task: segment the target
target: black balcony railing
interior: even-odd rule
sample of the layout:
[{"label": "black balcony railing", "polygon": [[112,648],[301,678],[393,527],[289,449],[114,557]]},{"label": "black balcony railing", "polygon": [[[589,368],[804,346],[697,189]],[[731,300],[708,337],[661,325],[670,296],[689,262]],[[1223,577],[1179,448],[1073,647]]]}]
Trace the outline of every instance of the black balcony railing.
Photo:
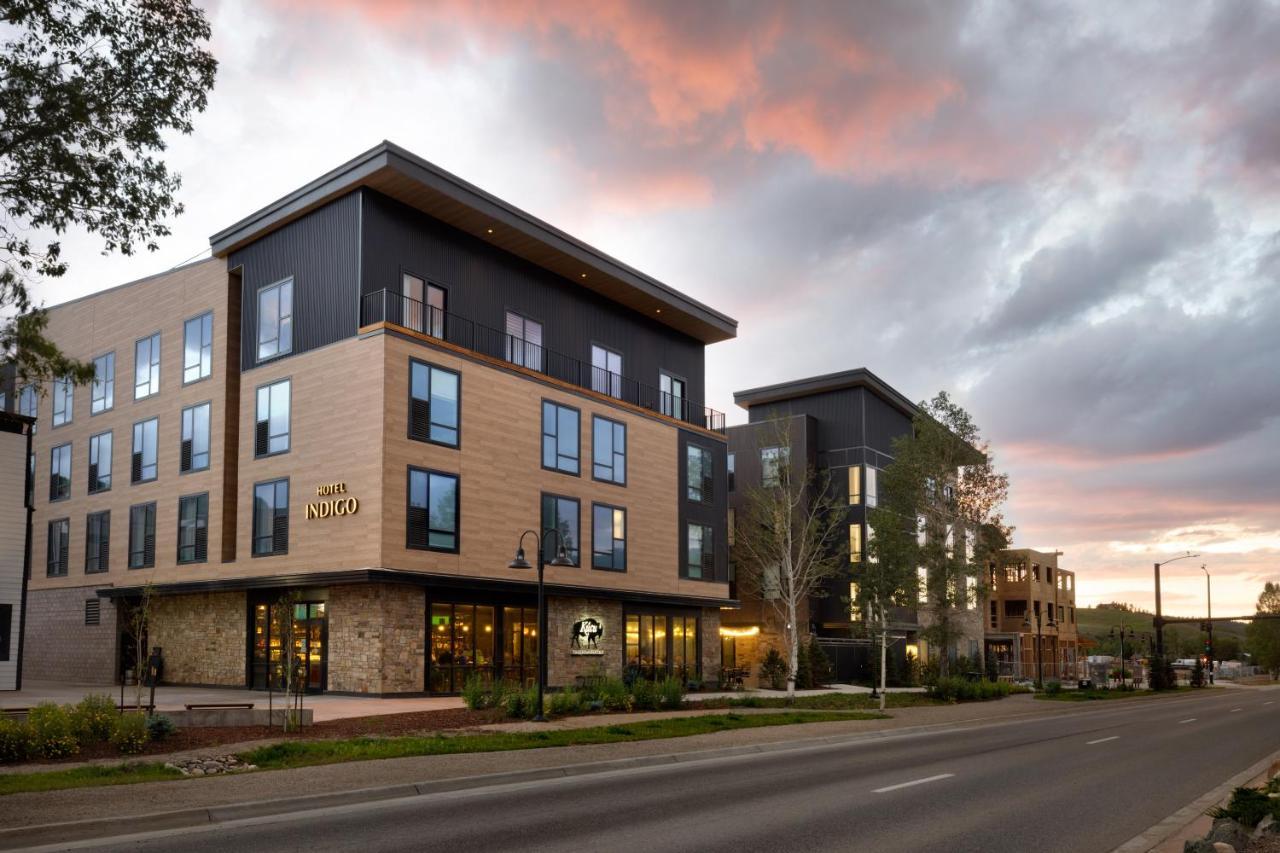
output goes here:
[{"label": "black balcony railing", "polygon": [[590,364],[512,335],[389,290],[385,289],[363,295],[360,325],[385,322],[440,339],[454,345],[496,358],[676,419],[721,433],[725,432],[725,414],[682,397],[661,391],[655,387]]}]

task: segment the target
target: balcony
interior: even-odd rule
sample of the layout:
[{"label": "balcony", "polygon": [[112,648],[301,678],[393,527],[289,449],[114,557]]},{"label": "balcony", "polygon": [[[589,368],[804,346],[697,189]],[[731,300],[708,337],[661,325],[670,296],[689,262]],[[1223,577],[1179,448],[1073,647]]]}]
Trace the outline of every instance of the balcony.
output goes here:
[{"label": "balcony", "polygon": [[366,326],[385,322],[549,377],[692,425],[723,434],[725,430],[725,414],[679,396],[664,392],[655,387],[593,365],[405,296],[395,291],[385,289],[362,296],[360,326]]}]

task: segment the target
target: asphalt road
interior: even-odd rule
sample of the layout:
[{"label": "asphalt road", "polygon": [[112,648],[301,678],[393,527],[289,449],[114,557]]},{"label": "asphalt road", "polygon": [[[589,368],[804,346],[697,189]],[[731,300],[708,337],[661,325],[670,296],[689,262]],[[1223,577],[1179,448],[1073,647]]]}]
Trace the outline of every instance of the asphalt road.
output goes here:
[{"label": "asphalt road", "polygon": [[1090,705],[1070,715],[767,753],[410,798],[74,845],[82,850],[213,851],[572,851],[578,853],[697,851],[941,851],[1106,853],[1280,748],[1280,690],[1222,690],[1206,695]]}]

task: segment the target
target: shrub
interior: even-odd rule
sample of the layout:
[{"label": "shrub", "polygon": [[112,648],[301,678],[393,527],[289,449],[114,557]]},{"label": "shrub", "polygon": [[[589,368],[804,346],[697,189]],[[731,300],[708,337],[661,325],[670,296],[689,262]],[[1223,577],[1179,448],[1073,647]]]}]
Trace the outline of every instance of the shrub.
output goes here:
[{"label": "shrub", "polygon": [[551,695],[549,705],[549,713],[553,715],[568,715],[580,712],[583,704],[581,694],[575,690],[564,690]]},{"label": "shrub", "polygon": [[1055,696],[1061,694],[1063,690],[1063,687],[1060,681],[1055,680],[1051,680],[1044,683],[1044,691],[1046,695]]},{"label": "shrub", "polygon": [[70,716],[73,729],[80,745],[109,741],[119,724],[120,713],[114,700],[105,695],[87,695],[71,709]]},{"label": "shrub", "polygon": [[833,680],[834,675],[832,662],[815,637],[811,637],[808,653],[811,672],[812,686],[819,687],[825,686]]},{"label": "shrub", "polygon": [[935,683],[929,687],[929,695],[943,701],[952,702],[983,701],[1002,698],[1013,692],[1012,685],[1004,682],[972,681],[955,675],[937,679]]},{"label": "shrub", "polygon": [[502,697],[502,706],[509,717],[520,719],[531,718],[539,713],[537,689],[536,685],[525,689],[512,689]]},{"label": "shrub", "polygon": [[0,719],[0,763],[10,763],[22,761],[30,757],[36,752],[33,734],[28,723],[12,720]]},{"label": "shrub", "polygon": [[119,724],[112,736],[111,742],[122,754],[136,754],[142,752],[149,738],[146,716],[141,713],[131,713],[120,716]]},{"label": "shrub", "polygon": [[608,678],[599,684],[598,701],[602,702],[604,708],[611,711],[630,711],[633,706],[633,698],[625,683],[618,679]]},{"label": "shrub", "polygon": [[1249,828],[1254,827],[1269,814],[1280,820],[1280,803],[1269,798],[1266,790],[1238,786],[1233,792],[1226,808],[1215,808],[1209,814],[1214,818],[1230,818]]},{"label": "shrub", "polygon": [[163,714],[156,714],[147,718],[147,730],[150,741],[161,741],[165,740],[175,732],[176,727],[171,718]]},{"label": "shrub", "polygon": [[71,718],[66,709],[53,703],[41,703],[30,710],[27,721],[32,733],[35,748],[42,757],[49,758],[61,758],[76,754],[79,750],[79,744]]},{"label": "shrub", "polygon": [[759,677],[768,683],[772,689],[781,690],[786,688],[786,683],[790,670],[788,665],[779,651],[775,648],[770,648],[760,665],[759,670]]},{"label": "shrub", "polygon": [[814,685],[809,650],[807,644],[799,643],[797,650],[796,689],[811,689]]},{"label": "shrub", "polygon": [[631,692],[634,708],[638,710],[650,711],[660,709],[662,697],[655,682],[641,678],[632,683]]},{"label": "shrub", "polygon": [[660,703],[664,708],[675,709],[679,708],[684,704],[685,692],[684,685],[680,679],[668,677],[658,684],[658,691],[660,695]]},{"label": "shrub", "polygon": [[470,710],[478,710],[489,707],[489,703],[493,701],[493,694],[485,680],[478,675],[472,675],[465,680],[462,691],[462,697],[466,706]]}]

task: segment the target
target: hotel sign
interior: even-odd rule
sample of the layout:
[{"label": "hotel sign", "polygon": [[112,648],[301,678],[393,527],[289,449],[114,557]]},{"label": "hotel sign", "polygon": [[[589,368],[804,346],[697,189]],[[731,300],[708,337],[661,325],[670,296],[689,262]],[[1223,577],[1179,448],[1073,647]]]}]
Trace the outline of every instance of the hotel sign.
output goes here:
[{"label": "hotel sign", "polygon": [[322,499],[306,504],[305,519],[353,515],[359,511],[359,500],[354,497],[341,497],[347,493],[345,481],[320,485],[316,487],[316,496]]}]

